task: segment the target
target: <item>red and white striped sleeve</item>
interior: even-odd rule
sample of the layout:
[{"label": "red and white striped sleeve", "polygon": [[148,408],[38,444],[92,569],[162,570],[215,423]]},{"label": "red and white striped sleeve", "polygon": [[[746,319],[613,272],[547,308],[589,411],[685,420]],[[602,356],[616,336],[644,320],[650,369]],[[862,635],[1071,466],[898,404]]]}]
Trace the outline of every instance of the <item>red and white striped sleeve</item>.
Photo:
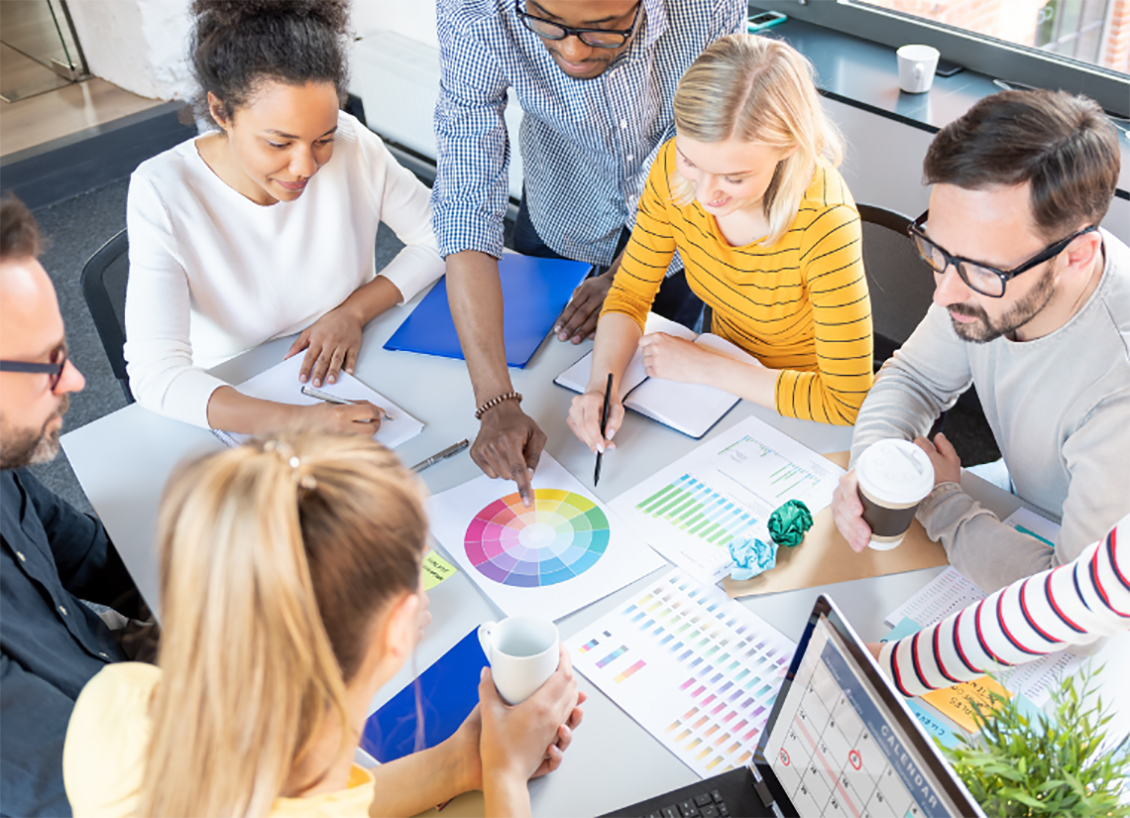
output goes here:
[{"label": "red and white striped sleeve", "polygon": [[1073,646],[1087,644],[1130,628],[1130,515],[1126,516],[1099,542],[1090,545],[1075,561],[1018,581],[930,627],[881,648],[879,663],[904,695],[917,696]]}]

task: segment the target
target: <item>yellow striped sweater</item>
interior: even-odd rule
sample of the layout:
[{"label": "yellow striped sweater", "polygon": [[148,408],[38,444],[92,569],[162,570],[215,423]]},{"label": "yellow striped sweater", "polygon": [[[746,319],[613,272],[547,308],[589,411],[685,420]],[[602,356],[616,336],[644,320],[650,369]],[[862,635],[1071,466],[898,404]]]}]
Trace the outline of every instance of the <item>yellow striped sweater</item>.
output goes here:
[{"label": "yellow striped sweater", "polygon": [[674,203],[669,180],[676,164],[673,138],[658,153],[641,197],[636,225],[602,312],[627,314],[642,326],[676,248],[681,255],[690,287],[714,311],[711,331],[742,347],[768,368],[781,370],[776,387],[775,408],[781,415],[843,425],[852,424],[872,383],[872,326],[869,295],[862,261],[860,220],[852,197],[839,173],[831,167],[818,167],[788,231],[774,245],[733,247],[723,237],[714,218],[693,201],[684,208]]}]

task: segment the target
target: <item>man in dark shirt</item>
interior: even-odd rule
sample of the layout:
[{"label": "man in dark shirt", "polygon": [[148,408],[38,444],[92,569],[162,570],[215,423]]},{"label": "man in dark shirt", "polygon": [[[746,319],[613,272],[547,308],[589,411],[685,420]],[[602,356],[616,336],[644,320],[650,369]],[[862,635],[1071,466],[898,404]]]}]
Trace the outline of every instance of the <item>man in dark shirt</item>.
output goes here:
[{"label": "man in dark shirt", "polygon": [[138,601],[135,587],[101,524],[58,498],[23,467],[54,458],[70,394],[84,388],[84,378],[67,357],[63,323],[51,281],[38,261],[39,233],[30,211],[10,196],[0,203],[0,464],[0,782],[0,813],[6,816],[71,815],[62,780],[62,749],[72,707],[84,684],[107,663],[127,659],[110,629],[81,599],[109,605],[128,616],[138,613],[122,600]]}]

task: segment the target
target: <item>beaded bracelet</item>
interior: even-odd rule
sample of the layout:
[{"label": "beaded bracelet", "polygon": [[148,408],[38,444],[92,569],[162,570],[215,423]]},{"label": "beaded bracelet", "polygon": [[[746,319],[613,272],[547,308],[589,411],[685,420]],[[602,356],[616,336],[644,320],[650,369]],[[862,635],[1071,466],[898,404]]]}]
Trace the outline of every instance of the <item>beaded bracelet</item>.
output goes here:
[{"label": "beaded bracelet", "polygon": [[506,401],[511,400],[516,400],[521,403],[522,398],[521,394],[513,390],[497,396],[487,401],[478,408],[475,413],[475,419],[480,420],[485,413]]}]

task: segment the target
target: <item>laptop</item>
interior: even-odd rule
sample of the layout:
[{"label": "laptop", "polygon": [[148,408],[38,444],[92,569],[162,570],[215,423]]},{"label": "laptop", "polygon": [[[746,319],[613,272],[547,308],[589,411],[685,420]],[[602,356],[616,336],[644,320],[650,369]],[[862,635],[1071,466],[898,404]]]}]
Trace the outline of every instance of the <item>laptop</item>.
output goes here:
[{"label": "laptop", "polygon": [[983,812],[875,662],[866,647],[828,596],[818,597],[751,764],[607,814],[653,818],[729,818],[767,816],[835,816],[845,818],[982,816]]}]

